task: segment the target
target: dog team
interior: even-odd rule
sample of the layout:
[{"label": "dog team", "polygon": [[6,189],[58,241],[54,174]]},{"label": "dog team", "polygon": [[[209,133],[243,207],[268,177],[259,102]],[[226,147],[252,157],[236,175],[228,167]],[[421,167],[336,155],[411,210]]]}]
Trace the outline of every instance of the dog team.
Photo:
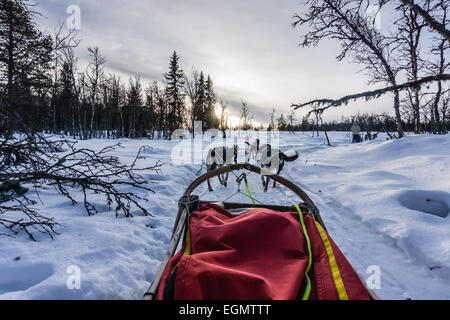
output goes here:
[{"label": "dog team", "polygon": [[[260,145],[262,144],[259,138],[252,144],[246,141],[245,157],[246,155],[246,162],[249,163],[253,160],[261,165],[261,168],[269,170],[275,168],[275,174],[280,175],[282,171],[285,167],[286,163],[296,161],[300,156],[296,150],[294,155],[289,156],[287,155],[279,149],[274,148],[269,144]],[[206,159],[206,165],[208,173],[229,165],[238,163],[239,149],[238,144],[231,147],[226,146],[216,147],[209,150]],[[270,176],[262,176],[262,180],[264,191],[267,192],[268,190],[270,180]],[[218,177],[221,185],[227,187],[229,174],[227,173]],[[208,180],[208,185],[209,191],[213,191],[210,180]],[[274,180],[274,188],[276,188],[276,183]]]}]

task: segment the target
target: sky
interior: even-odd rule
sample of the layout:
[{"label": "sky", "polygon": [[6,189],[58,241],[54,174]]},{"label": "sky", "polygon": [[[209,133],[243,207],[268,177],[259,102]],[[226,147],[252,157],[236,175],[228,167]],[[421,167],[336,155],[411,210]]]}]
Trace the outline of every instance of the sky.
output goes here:
[{"label": "sky", "polygon": [[[77,50],[81,70],[86,64],[88,47],[97,46],[106,58],[108,71],[121,75],[125,82],[128,77],[140,76],[144,86],[150,81],[163,79],[163,75],[168,69],[170,55],[176,50],[181,58],[180,62],[185,72],[189,74],[193,69],[202,70],[213,78],[218,96],[228,103],[233,113],[238,116],[242,98],[248,103],[256,121],[268,124],[270,111],[275,108],[278,117],[282,112],[286,116],[291,110],[291,104],[319,98],[337,98],[368,89],[366,76],[358,72],[361,67],[347,62],[337,62],[336,57],[339,53],[339,43],[328,41],[315,48],[302,48],[298,46],[300,42],[300,30],[292,29],[293,15],[302,10],[301,2],[292,0],[170,0],[38,0],[37,9],[44,15],[37,20],[50,34],[59,23],[65,23],[70,16],[67,12],[68,7],[75,5],[80,8],[80,29],[77,35],[82,41]],[[327,122],[360,112],[390,112],[393,104],[389,96],[369,103],[359,101],[346,107],[328,111],[324,117]],[[299,121],[307,113],[307,109],[296,112],[296,117]]]}]

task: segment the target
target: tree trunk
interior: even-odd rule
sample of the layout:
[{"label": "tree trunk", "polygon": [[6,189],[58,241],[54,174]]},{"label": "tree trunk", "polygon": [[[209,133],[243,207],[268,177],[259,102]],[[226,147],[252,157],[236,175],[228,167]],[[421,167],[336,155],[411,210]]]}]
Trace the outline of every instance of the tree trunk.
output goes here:
[{"label": "tree trunk", "polygon": [[90,139],[92,139],[94,130],[94,126],[95,110],[95,103],[92,103],[91,108],[91,113],[90,130]]},{"label": "tree trunk", "polygon": [[400,109],[400,93],[398,90],[393,92],[395,96],[394,99],[395,118],[396,118],[397,129],[399,136],[399,138],[403,138],[404,137],[404,133],[402,123]]},{"label": "tree trunk", "polygon": [[414,130],[416,134],[420,134],[421,130],[420,127],[421,123],[420,118],[420,104],[419,93],[419,89],[415,89],[414,92],[414,111],[415,115],[414,124]]},{"label": "tree trunk", "polygon": [[439,111],[439,103],[441,99],[442,93],[442,83],[440,80],[438,83],[438,89],[434,103],[433,102],[432,113],[434,114],[435,124],[434,128],[432,129],[436,131],[437,132],[442,133],[445,131],[443,130],[444,122],[441,126],[441,123]]}]

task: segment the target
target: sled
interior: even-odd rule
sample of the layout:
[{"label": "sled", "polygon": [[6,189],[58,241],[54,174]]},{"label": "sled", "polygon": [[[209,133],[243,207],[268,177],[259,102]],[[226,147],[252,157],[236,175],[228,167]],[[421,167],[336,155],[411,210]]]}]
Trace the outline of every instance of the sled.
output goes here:
[{"label": "sled", "polygon": [[[149,289],[145,295],[144,300],[305,300],[378,300],[377,296],[367,287],[331,238],[328,232],[318,209],[308,195],[299,187],[290,181],[278,175],[271,175],[270,178],[292,191],[302,200],[301,204],[289,206],[253,204],[205,201],[193,194],[198,187],[209,179],[231,172],[241,171],[259,174],[263,176],[267,174],[263,169],[247,164],[237,164],[221,168],[200,177],[189,186],[180,200],[178,213],[167,253],[159,268]],[[238,179],[239,184],[247,178],[244,172]],[[183,238],[181,249],[176,252]]]}]

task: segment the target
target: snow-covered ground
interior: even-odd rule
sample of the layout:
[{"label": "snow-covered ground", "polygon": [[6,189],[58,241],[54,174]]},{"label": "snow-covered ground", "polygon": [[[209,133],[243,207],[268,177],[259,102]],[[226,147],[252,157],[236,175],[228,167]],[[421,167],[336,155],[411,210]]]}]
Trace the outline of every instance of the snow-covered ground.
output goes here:
[{"label": "snow-covered ground", "polygon": [[[312,138],[310,133],[281,133],[281,150],[298,150],[302,157],[294,163],[288,163],[283,175],[299,185],[308,193],[319,208],[331,235],[364,280],[372,275],[371,266],[378,266],[381,273],[381,288],[374,291],[383,299],[450,299],[450,220],[448,216],[450,204],[450,136],[410,136],[398,141],[385,141],[382,135],[378,140],[352,146],[346,133],[330,133],[334,147],[325,146],[325,137]],[[62,226],[57,229],[59,235],[52,240],[44,236],[38,237],[38,242],[31,242],[25,234],[15,239],[0,236],[0,299],[140,299],[148,287],[166,251],[177,210],[178,201],[188,184],[196,178],[201,165],[173,165],[170,155],[179,142],[119,140],[124,147],[116,152],[123,162],[131,161],[141,146],[147,145],[144,162],[152,164],[159,160],[166,162],[160,173],[148,172],[145,176],[149,179],[156,194],[149,193],[147,207],[154,217],[145,217],[138,214],[132,219],[115,218],[115,212],[102,205],[103,212],[93,217],[88,217],[81,205],[72,206],[69,200],[55,195],[54,189],[49,189],[34,197],[39,203],[40,212],[57,220]],[[250,187],[255,198],[266,203],[289,205],[299,200],[283,188],[271,189],[268,194],[263,194],[260,178],[250,174]],[[214,180],[215,193],[209,194],[204,186],[197,191],[206,200],[223,200],[237,191],[234,182],[226,190]],[[81,289],[70,290],[66,283],[75,270],[81,272]],[[80,148],[84,146],[99,149],[118,141],[94,140],[79,143]],[[233,199],[247,201],[244,196]]]}]

